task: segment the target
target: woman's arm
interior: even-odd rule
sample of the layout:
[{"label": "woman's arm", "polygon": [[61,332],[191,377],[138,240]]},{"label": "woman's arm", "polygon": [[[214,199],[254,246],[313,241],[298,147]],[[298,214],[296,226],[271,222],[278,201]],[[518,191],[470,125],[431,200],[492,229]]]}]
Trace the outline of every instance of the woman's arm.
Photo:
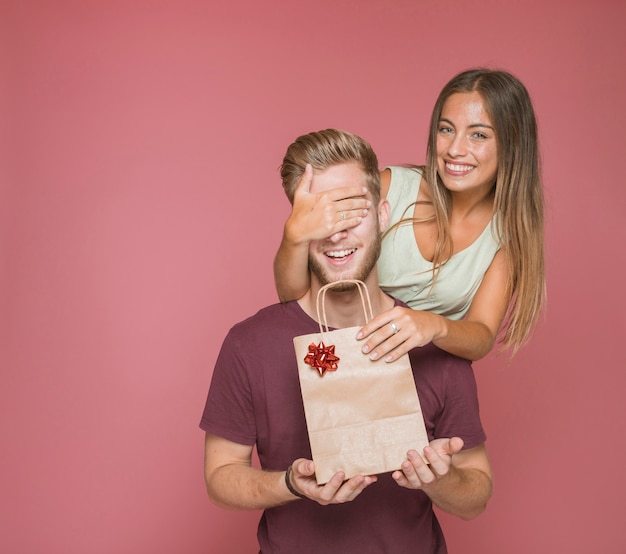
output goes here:
[{"label": "woman's arm", "polygon": [[371,203],[363,197],[367,190],[365,187],[353,186],[344,187],[317,194],[309,192],[314,173],[311,166],[307,165],[303,176],[295,192],[292,211],[285,225],[282,241],[274,261],[274,276],[279,299],[283,302],[299,299],[309,288],[310,284],[308,266],[309,245],[311,241],[325,239],[337,233],[341,233],[359,224],[366,215]]},{"label": "woman's arm", "polygon": [[458,356],[472,360],[477,360],[488,354],[494,346],[501,325],[510,301],[510,295],[508,291],[509,273],[504,252],[500,250],[495,256],[481,283],[473,299],[469,309],[464,319],[456,321],[446,319],[447,332],[433,341],[438,347]]},{"label": "woman's arm", "polygon": [[[377,316],[361,329],[356,338],[366,339],[362,350],[373,359],[383,358],[392,362],[412,349],[432,342],[440,348],[457,356],[474,361],[484,357],[492,348],[496,340],[499,329],[506,312],[510,298],[507,287],[508,273],[504,253],[500,250],[496,254],[475,295],[465,318],[461,320],[451,320],[445,317],[428,312],[399,307],[395,307]],[[398,331],[394,333],[393,322]]]}]

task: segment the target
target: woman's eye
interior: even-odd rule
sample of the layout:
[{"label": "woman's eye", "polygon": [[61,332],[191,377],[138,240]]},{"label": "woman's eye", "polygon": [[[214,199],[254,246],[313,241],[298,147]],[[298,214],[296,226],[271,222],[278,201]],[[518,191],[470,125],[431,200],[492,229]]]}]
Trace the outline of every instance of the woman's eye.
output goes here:
[{"label": "woman's eye", "polygon": [[486,139],[488,138],[486,134],[479,132],[477,132],[472,134],[472,137],[480,139]]},{"label": "woman's eye", "polygon": [[440,133],[451,133],[454,131],[449,127],[440,127],[439,130]]}]

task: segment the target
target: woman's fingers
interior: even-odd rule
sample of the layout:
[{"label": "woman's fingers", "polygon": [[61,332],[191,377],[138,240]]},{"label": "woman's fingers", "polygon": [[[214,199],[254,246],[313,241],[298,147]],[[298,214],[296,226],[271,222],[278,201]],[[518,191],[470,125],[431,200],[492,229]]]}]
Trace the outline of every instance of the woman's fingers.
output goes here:
[{"label": "woman's fingers", "polygon": [[361,351],[366,354],[373,360],[384,358],[388,362],[394,361],[416,347],[423,346],[433,339],[433,335],[428,330],[428,326],[425,325],[428,314],[419,311],[401,307],[395,307],[374,318],[357,333],[357,340],[366,339]]},{"label": "woman's fingers", "polygon": [[310,187],[313,177],[307,165],[307,170],[303,176],[295,192],[293,208],[288,223],[290,234],[295,237],[295,241],[302,242],[325,239],[338,232],[345,231],[358,225],[367,214],[371,205],[370,201],[363,196],[366,188],[358,186],[344,187],[319,193],[310,193]]}]

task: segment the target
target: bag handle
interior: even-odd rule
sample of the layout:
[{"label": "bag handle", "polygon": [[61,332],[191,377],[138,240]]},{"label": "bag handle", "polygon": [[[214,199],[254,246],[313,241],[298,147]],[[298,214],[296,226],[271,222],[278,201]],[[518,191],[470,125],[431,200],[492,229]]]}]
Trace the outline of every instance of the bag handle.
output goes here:
[{"label": "bag handle", "polygon": [[327,319],[325,304],[325,298],[327,290],[331,289],[337,285],[351,283],[356,285],[361,297],[361,301],[366,322],[367,323],[374,317],[369,292],[365,283],[359,280],[346,279],[333,282],[321,287],[317,294],[316,307],[318,320],[320,327],[320,334],[323,334],[329,330]]}]

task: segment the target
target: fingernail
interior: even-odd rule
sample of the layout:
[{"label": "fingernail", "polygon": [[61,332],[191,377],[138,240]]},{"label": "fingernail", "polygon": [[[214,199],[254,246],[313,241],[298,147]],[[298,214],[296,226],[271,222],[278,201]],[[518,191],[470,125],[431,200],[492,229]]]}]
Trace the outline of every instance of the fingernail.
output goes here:
[{"label": "fingernail", "polygon": [[370,357],[371,360],[375,360],[378,359],[378,354],[375,352],[371,354]]},{"label": "fingernail", "polygon": [[393,361],[393,357],[390,355],[385,358],[385,362],[389,362],[388,363]]},{"label": "fingernail", "polygon": [[366,354],[369,352],[369,348],[366,344],[365,346],[363,346],[362,351],[365,355]]},{"label": "fingernail", "polygon": [[359,331],[356,336],[357,341],[358,340],[362,338],[363,337],[363,333]]}]

